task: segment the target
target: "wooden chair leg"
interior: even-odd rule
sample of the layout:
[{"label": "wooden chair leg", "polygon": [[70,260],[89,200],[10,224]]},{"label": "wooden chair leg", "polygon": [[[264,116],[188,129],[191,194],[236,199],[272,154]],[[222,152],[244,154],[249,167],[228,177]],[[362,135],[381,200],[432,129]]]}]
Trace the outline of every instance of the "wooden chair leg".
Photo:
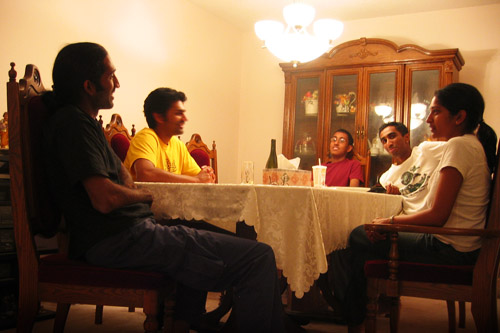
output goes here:
[{"label": "wooden chair leg", "polygon": [[58,303],[57,305],[56,312],[56,316],[54,321],[54,325],[53,332],[56,333],[63,333],[67,319],[67,318],[71,304],[67,303]]},{"label": "wooden chair leg", "polygon": [[103,305],[96,305],[95,318],[95,324],[97,325],[102,324],[103,316]]},{"label": "wooden chair leg", "polygon": [[18,304],[17,331],[18,332],[32,332],[35,319],[39,309],[39,305],[35,297],[30,297],[29,292],[24,295],[22,289],[19,295]]},{"label": "wooden chair leg", "polygon": [[391,297],[390,318],[390,332],[393,333],[397,333],[398,331],[400,315],[400,308],[401,306],[400,297]]},{"label": "wooden chair leg", "polygon": [[448,300],[446,301],[448,313],[448,323],[449,327],[448,329],[449,333],[455,333],[456,331],[456,318],[455,301],[451,300]]},{"label": "wooden chair leg", "polygon": [[459,309],[459,314],[458,327],[461,328],[465,328],[466,315],[465,308],[465,303],[464,301],[460,301],[459,303],[458,301]]},{"label": "wooden chair leg", "polygon": [[169,298],[164,301],[163,323],[163,331],[164,333],[168,333],[175,332],[174,327],[174,313],[175,301],[173,298]]},{"label": "wooden chair leg", "polygon": [[143,306],[143,311],[146,315],[146,319],[143,325],[146,333],[151,333],[155,332],[156,333],[159,329],[158,311],[160,306],[159,301],[159,296],[157,292],[153,291],[146,291],[144,295]]},{"label": "wooden chair leg", "polygon": [[365,322],[365,333],[376,333],[376,318],[378,310],[378,297],[379,299],[377,284],[377,280],[368,279],[367,284],[367,298],[368,296],[367,312]]},{"label": "wooden chair leg", "polygon": [[492,297],[495,299],[491,300],[491,295],[484,296],[478,300],[474,300],[474,298],[478,298],[478,295],[474,295],[471,304],[471,310],[474,320],[477,332],[498,332],[498,322],[496,300],[496,295]]}]

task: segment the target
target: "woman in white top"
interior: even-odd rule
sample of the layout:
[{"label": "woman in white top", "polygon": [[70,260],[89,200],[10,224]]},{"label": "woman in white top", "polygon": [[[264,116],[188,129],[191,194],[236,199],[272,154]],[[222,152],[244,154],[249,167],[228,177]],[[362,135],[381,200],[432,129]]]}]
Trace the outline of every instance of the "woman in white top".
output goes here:
[{"label": "woman in white top", "polygon": [[[495,157],[496,136],[493,130],[483,122],[484,101],[479,91],[473,86],[462,83],[453,83],[436,92],[430,106],[430,113],[427,120],[434,138],[446,142],[443,148],[442,156],[432,177],[429,181],[429,193],[421,210],[413,214],[396,216],[389,218],[377,218],[371,223],[386,224],[393,223],[445,227],[483,228],[485,224],[491,179]],[[366,281],[363,270],[365,260],[387,258],[389,245],[386,235],[373,232],[367,233],[361,225],[350,234],[349,247],[344,259],[336,262],[342,262],[348,266],[336,269],[346,269],[348,277],[344,286],[338,280],[334,284],[334,289],[345,314],[351,333],[361,328],[366,312]],[[477,258],[481,244],[479,238],[422,234],[400,233],[398,240],[400,260],[426,263],[460,265],[473,265]]]}]

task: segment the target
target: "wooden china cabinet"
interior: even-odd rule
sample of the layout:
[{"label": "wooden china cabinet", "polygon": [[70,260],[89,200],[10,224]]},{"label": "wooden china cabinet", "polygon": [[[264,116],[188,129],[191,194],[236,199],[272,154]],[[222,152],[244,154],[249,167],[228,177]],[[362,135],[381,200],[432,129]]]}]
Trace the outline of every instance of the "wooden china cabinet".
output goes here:
[{"label": "wooden china cabinet", "polygon": [[427,50],[419,46],[410,44],[399,46],[388,40],[367,38],[362,38],[340,44],[329,52],[316,60],[293,67],[289,62],[280,64],[285,76],[285,98],[283,143],[282,152],[288,158],[301,157],[300,169],[310,169],[319,159],[326,161],[328,157],[329,144],[332,131],[343,127],[353,135],[355,142],[355,150],[363,156],[371,155],[370,186],[376,182],[379,175],[389,167],[392,158],[384,151],[378,136],[378,129],[384,122],[399,121],[405,123],[410,130],[412,147],[429,138],[430,133],[425,121],[429,111],[429,105],[435,90],[450,83],[458,81],[458,73],[465,63],[458,49]]}]

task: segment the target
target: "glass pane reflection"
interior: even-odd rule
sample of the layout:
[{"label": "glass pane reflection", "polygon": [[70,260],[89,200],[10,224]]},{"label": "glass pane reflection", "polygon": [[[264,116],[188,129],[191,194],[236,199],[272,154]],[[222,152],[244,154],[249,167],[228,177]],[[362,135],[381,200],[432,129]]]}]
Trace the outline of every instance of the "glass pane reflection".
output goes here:
[{"label": "glass pane reflection", "polygon": [[294,146],[294,157],[301,157],[301,162],[299,168],[304,170],[311,169],[312,165],[317,164],[316,153],[317,128],[318,116],[318,105],[319,77],[312,77],[310,78],[299,78],[297,81],[297,91],[295,107]]},{"label": "glass pane reflection", "polygon": [[426,123],[426,120],[429,113],[429,106],[435,91],[439,88],[439,70],[421,70],[412,72],[412,87],[410,111],[410,138],[412,147],[430,138],[431,134],[429,127]]},{"label": "glass pane reflection", "polygon": [[396,86],[396,72],[388,72],[386,73],[376,73],[370,74],[369,110],[368,128],[367,135],[368,145],[372,156],[386,154],[380,141],[378,135],[378,128],[384,123],[394,121],[395,96]]},{"label": "glass pane reflection", "polygon": [[331,114],[331,133],[328,133],[330,139],[335,131],[341,128],[350,132],[353,137],[355,136],[355,117],[357,113],[357,100],[358,74],[352,74],[350,75],[335,75],[333,78],[333,83],[332,96],[333,100]]},{"label": "glass pane reflection", "polygon": [[391,157],[384,149],[378,135],[378,129],[382,124],[394,121],[396,85],[396,72],[387,72],[383,73],[372,73],[369,77],[369,104],[368,124],[366,136],[367,144],[370,150],[371,160],[371,167],[369,185],[372,186],[377,182],[379,176],[389,168],[391,163]]}]

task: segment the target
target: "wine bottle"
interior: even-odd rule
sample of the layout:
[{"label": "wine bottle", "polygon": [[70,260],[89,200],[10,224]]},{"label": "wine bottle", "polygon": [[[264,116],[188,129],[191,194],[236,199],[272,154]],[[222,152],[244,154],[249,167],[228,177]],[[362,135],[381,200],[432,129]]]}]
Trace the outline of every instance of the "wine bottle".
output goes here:
[{"label": "wine bottle", "polygon": [[276,151],[276,141],[277,140],[273,139],[271,141],[271,149],[270,154],[267,161],[266,165],[266,169],[274,169],[278,167]]}]

